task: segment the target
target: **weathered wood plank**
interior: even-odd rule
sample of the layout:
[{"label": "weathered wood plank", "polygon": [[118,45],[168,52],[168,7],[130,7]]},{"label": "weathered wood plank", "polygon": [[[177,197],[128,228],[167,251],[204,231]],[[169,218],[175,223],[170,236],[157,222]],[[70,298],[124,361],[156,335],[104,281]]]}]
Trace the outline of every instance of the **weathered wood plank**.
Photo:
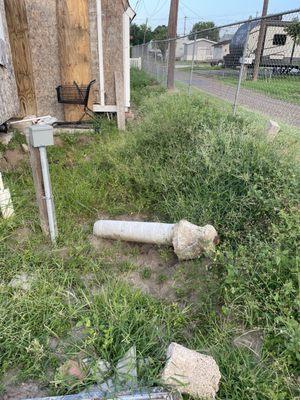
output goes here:
[{"label": "weathered wood plank", "polygon": [[[58,30],[59,52],[61,64],[61,84],[72,84],[74,80],[79,84],[87,84],[91,79],[91,73],[89,33],[89,19],[88,0],[57,0],[57,14]],[[82,109],[75,105],[64,105],[65,119],[69,121],[77,121],[82,115]]]},{"label": "weathered wood plank", "polygon": [[124,93],[124,86],[123,82],[122,75],[121,73],[117,71],[114,75],[115,77],[115,90],[116,94],[117,114],[117,121],[118,129],[123,130],[127,129],[126,128],[125,114]]},{"label": "weathered wood plank", "polygon": [[29,150],[29,156],[36,195],[36,200],[39,212],[41,228],[43,232],[46,236],[50,236],[48,218],[46,203],[45,198],[45,194],[43,185],[43,181],[41,165],[40,158],[39,149],[31,146],[30,142],[27,137],[27,141]]}]

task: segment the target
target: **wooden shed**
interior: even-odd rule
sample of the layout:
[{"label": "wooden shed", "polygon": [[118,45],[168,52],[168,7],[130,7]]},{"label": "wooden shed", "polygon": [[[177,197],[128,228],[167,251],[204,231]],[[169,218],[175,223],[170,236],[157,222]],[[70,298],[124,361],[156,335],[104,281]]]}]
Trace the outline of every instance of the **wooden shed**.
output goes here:
[{"label": "wooden shed", "polygon": [[19,111],[17,90],[14,72],[10,47],[6,21],[4,7],[4,0],[0,0],[0,126],[9,119],[16,115]]},{"label": "wooden shed", "polygon": [[34,114],[39,116],[46,115],[52,115],[60,120],[75,121],[81,117],[82,113],[78,106],[58,103],[56,93],[56,87],[60,85],[69,85],[75,81],[80,85],[87,85],[91,80],[96,79],[90,98],[89,106],[97,112],[116,112],[115,72],[119,75],[118,83],[121,89],[125,112],[130,106],[130,21],[135,15],[127,0],[4,0],[11,48],[20,104],[20,116]]}]

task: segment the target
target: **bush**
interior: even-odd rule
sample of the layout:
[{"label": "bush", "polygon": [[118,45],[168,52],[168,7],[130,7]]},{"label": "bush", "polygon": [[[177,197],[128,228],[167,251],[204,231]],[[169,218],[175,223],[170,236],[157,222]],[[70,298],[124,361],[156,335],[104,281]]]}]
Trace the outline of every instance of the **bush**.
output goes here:
[{"label": "bush", "polygon": [[[116,183],[115,201],[125,201],[138,204],[167,222],[176,222],[183,218],[200,225],[211,223],[216,227],[221,237],[221,246],[214,262],[223,277],[222,290],[224,304],[223,313],[248,326],[260,326],[267,332],[266,349],[278,356],[284,354],[289,365],[296,366],[298,356],[296,352],[297,334],[297,305],[295,300],[297,289],[295,260],[297,223],[296,210],[299,192],[299,175],[293,159],[283,153],[279,144],[269,143],[248,121],[223,114],[212,105],[196,97],[166,94],[154,98],[150,97],[144,101],[140,109],[143,116],[142,122],[133,128],[131,138],[109,158],[113,161],[109,180]],[[126,193],[118,191],[120,187],[126,188]]]}]

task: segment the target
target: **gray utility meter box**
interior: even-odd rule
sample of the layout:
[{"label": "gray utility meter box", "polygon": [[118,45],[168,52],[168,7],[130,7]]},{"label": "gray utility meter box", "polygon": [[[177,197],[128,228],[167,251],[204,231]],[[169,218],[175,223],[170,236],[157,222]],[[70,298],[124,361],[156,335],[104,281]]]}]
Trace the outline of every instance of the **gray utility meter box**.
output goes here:
[{"label": "gray utility meter box", "polygon": [[49,125],[44,124],[46,125],[34,125],[30,127],[29,128],[29,138],[30,142],[33,147],[41,147],[54,145],[53,132],[53,126]]}]

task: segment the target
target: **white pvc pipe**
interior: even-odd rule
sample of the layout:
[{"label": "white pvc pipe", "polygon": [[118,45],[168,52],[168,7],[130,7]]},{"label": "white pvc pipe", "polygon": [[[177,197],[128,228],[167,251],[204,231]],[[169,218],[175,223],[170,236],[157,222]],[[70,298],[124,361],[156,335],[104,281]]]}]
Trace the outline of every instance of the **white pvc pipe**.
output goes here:
[{"label": "white pvc pipe", "polygon": [[172,244],[174,224],[169,224],[149,222],[123,221],[103,220],[99,220],[94,225],[93,234],[108,239],[136,242],[158,244]]},{"label": "white pvc pipe", "polygon": [[56,238],[56,231],[55,214],[52,199],[51,186],[50,181],[49,166],[48,164],[46,148],[44,147],[39,147],[40,156],[42,172],[44,186],[45,194],[46,205],[48,218],[50,235],[52,242],[55,242]]}]

